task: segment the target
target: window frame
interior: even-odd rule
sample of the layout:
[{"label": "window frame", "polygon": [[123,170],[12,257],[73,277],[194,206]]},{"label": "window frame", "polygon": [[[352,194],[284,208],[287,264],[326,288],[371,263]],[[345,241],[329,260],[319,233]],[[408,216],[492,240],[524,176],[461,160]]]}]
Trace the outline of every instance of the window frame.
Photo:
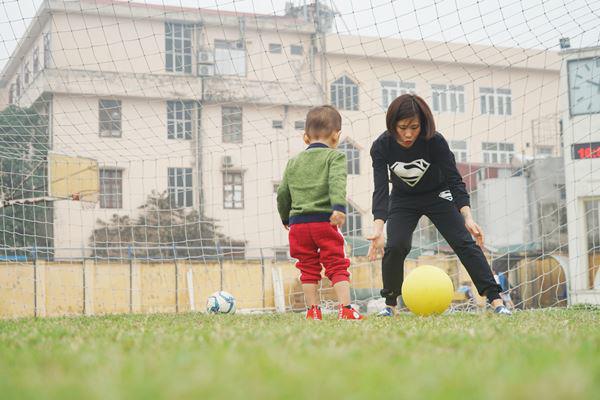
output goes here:
[{"label": "window frame", "polygon": [[503,88],[481,87],[479,88],[480,95],[480,111],[482,115],[511,116],[512,114],[512,92],[510,88]]},{"label": "window frame", "polygon": [[23,84],[28,86],[31,80],[31,72],[29,64],[29,61],[28,61],[24,63],[23,68]]},{"label": "window frame", "polygon": [[9,87],[8,100],[8,104],[14,104],[15,102],[15,84],[13,83],[11,83]]},{"label": "window frame", "polygon": [[246,45],[243,39],[234,40],[218,39],[214,39],[214,57],[215,75],[234,76],[238,76],[243,77],[247,75],[247,59],[248,57]]},{"label": "window frame", "polygon": [[[169,203],[172,208],[190,208],[194,206],[194,193],[193,170],[192,168],[184,167],[168,167],[167,176],[168,181],[167,184],[167,190],[169,199]],[[178,185],[180,181],[182,184]]]},{"label": "window frame", "polygon": [[[98,103],[99,137],[104,137],[111,138],[109,137],[117,138],[122,137],[122,104],[121,100],[109,99],[99,99]],[[114,120],[109,110],[117,108],[119,116],[118,120]],[[109,102],[115,103],[115,106],[109,107],[104,106]],[[108,116],[108,120],[103,120],[103,113]]]},{"label": "window frame", "polygon": [[346,155],[347,173],[349,175],[360,175],[360,150],[351,140],[345,139],[347,140],[342,141],[338,147],[338,150]]},{"label": "window frame", "polygon": [[[123,209],[123,168],[113,167],[101,167],[99,170],[99,205],[101,209]],[[106,176],[107,173],[114,173],[115,176]],[[111,191],[116,188],[115,192]],[[108,189],[112,189],[109,193]]]},{"label": "window frame", "polygon": [[[481,142],[482,156],[484,164],[498,164],[505,165],[510,164],[511,160],[515,153],[514,147],[514,143],[498,142]],[[484,147],[488,147],[487,149]]]},{"label": "window frame", "polygon": [[587,197],[582,199],[583,201],[583,218],[585,234],[585,246],[588,271],[587,275],[588,279],[588,289],[593,289],[595,282],[598,278],[597,274],[600,274],[600,268],[593,265],[590,261],[591,255],[600,252],[600,197]]},{"label": "window frame", "polygon": [[291,44],[290,47],[290,55],[295,55],[300,56],[304,55],[304,48],[302,44]]},{"label": "window frame", "polygon": [[407,81],[386,81],[380,81],[381,97],[381,101],[382,109],[386,110],[394,99],[401,95],[406,94],[416,94],[416,83]]},{"label": "window frame", "polygon": [[32,56],[32,70],[34,77],[40,71],[39,58],[39,47],[37,46],[33,49]]},{"label": "window frame", "polygon": [[44,63],[43,68],[45,69],[50,68],[52,60],[51,57],[51,32],[47,32],[43,34],[43,59]]},{"label": "window frame", "polygon": [[[221,129],[222,137],[222,143],[230,143],[239,144],[243,143],[243,107],[240,105],[223,105],[221,108],[221,119],[222,125]],[[234,131],[239,125],[239,130],[235,132]],[[225,110],[230,110],[226,114]],[[235,122],[231,119],[235,117]]]},{"label": "window frame", "polygon": [[[468,144],[466,140],[449,140],[448,143],[450,150],[454,154],[456,162],[467,163],[468,161]],[[460,143],[464,143],[464,148],[460,148],[459,146],[455,146]]]},{"label": "window frame", "polygon": [[344,236],[349,237],[362,237],[363,226],[362,221],[363,216],[359,209],[352,204],[348,200],[346,208],[346,221],[342,228],[342,232]]},{"label": "window frame", "polygon": [[192,140],[194,129],[194,114],[196,102],[192,100],[168,100],[166,104],[167,112],[167,138],[175,140]]},{"label": "window frame", "polygon": [[[237,210],[244,209],[245,205],[244,192],[244,171],[233,169],[222,170],[223,184],[223,209],[232,210]],[[236,200],[235,197],[236,193],[240,193],[240,200]],[[240,177],[239,182],[235,182],[235,177]],[[228,201],[228,194],[231,193],[231,200]],[[233,182],[228,182],[228,178],[233,178]]]},{"label": "window frame", "polygon": [[[359,85],[346,75],[343,75],[330,84],[330,88],[331,104],[340,110],[355,111],[359,111]],[[338,96],[341,95],[341,98]]]},{"label": "window frame", "polygon": [[174,22],[165,22],[165,68],[166,72],[186,74],[192,74],[193,56],[193,49],[194,25]]},{"label": "window frame", "polygon": [[281,43],[269,43],[269,53],[274,54],[281,54],[283,51],[283,47]]},{"label": "window frame", "polygon": [[431,85],[432,97],[432,111],[439,113],[443,113],[447,112],[452,113],[464,113],[465,109],[465,97],[464,86],[460,85],[433,84]]}]

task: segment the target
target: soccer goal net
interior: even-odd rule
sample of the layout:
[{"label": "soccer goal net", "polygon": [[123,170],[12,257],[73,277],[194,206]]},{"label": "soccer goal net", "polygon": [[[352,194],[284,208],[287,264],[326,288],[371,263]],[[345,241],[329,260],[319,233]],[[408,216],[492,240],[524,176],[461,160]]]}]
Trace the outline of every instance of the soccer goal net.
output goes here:
[{"label": "soccer goal net", "polygon": [[[119,313],[204,311],[207,296],[220,289],[235,295],[238,310],[299,310],[305,307],[297,269],[289,253],[288,236],[276,211],[276,192],[288,159],[306,149],[303,137],[306,113],[312,107],[330,103],[342,112],[342,134],[338,150],[347,157],[347,214],[343,230],[351,263],[353,301],[371,311],[380,307],[381,261],[371,262],[366,258],[373,221],[371,206],[373,186],[370,146],[386,129],[386,112],[391,101],[405,92],[420,95],[431,107],[438,131],[445,137],[468,190],[474,219],[485,232],[484,252],[510,306],[521,309],[600,303],[600,3],[588,0],[558,1],[381,1],[133,0],[31,0],[4,2],[0,12],[0,284],[0,317]],[[449,273],[455,288],[452,308],[478,310],[485,306],[460,260],[432,223],[424,216],[418,223],[404,267],[407,274],[420,264],[436,265]],[[319,293],[325,306],[334,302],[334,293],[326,278]]]}]

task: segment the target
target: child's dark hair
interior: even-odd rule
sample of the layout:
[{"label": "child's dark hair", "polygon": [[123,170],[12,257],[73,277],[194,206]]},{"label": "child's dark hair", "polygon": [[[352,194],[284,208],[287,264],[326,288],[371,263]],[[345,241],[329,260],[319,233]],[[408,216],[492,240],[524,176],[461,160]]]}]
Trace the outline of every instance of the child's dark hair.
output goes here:
[{"label": "child's dark hair", "polygon": [[388,108],[386,116],[386,123],[387,129],[390,134],[395,135],[397,122],[404,119],[418,117],[421,128],[421,133],[426,141],[431,139],[435,133],[435,122],[431,110],[425,101],[419,96],[411,94],[404,94],[393,100]]},{"label": "child's dark hair", "polygon": [[341,130],[341,116],[335,107],[328,105],[323,105],[311,109],[307,114],[305,125],[305,134],[314,139],[324,139],[328,137],[332,134]]}]

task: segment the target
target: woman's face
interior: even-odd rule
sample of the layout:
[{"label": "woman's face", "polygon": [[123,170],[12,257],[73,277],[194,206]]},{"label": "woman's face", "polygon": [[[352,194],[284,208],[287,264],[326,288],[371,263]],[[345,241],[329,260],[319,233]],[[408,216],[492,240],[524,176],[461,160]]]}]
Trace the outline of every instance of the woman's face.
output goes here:
[{"label": "woman's face", "polygon": [[414,144],[420,133],[420,128],[421,130],[419,119],[418,117],[409,118],[400,120],[396,123],[396,129],[397,137],[396,139],[400,145],[406,148],[410,148]]}]

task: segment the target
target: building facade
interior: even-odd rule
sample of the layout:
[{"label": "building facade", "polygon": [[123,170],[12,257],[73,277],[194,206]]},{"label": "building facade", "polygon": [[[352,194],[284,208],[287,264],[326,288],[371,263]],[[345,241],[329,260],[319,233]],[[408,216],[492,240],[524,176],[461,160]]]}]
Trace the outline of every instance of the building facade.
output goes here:
[{"label": "building facade", "polygon": [[600,304],[600,234],[600,47],[593,48],[566,49],[561,52],[564,60],[561,70],[560,95],[564,135],[563,133],[565,179],[569,246],[569,284],[570,302],[574,304],[579,303]]},{"label": "building facade", "polygon": [[[230,237],[246,241],[246,256],[274,256],[286,252],[287,236],[276,213],[275,192],[287,160],[305,148],[301,138],[307,109],[326,102],[339,108],[343,117],[341,150],[348,156],[348,218],[345,230],[349,236],[365,236],[370,228],[372,176],[369,153],[370,143],[385,130],[385,112],[390,100],[403,93],[418,93],[431,104],[439,131],[446,136],[458,162],[507,166],[515,154],[534,156],[538,154],[557,155],[561,152],[558,133],[560,58],[556,52],[398,39],[346,36],[330,33],[332,13],[310,7],[304,13],[290,7],[285,16],[261,15],[162,6],[106,0],[63,1],[46,1],[3,70],[1,87],[3,102],[25,107],[43,102],[48,105],[52,152],[96,159],[100,168],[100,202],[93,210],[72,201],[56,201],[54,207],[56,257],[80,256],[99,218],[107,221],[113,214],[134,215],[152,191],[169,192],[174,206],[200,208]],[[493,206],[494,198],[483,204]]]}]

